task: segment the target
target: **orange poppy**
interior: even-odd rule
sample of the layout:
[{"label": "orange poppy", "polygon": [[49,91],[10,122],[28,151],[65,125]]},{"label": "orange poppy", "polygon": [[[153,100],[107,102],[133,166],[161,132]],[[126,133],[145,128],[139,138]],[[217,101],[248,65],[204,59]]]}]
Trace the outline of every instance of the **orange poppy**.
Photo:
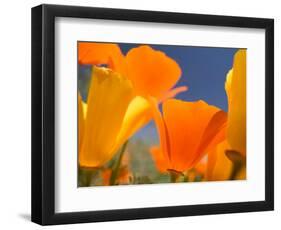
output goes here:
[{"label": "orange poppy", "polygon": [[179,172],[183,172],[190,169],[196,165],[208,151],[212,149],[225,138],[225,128],[227,117],[225,112],[214,106],[209,105],[203,101],[191,102],[186,102],[174,99],[169,99],[163,103],[163,116],[157,108],[154,111],[155,120],[160,138],[160,148],[154,147],[150,149],[157,166],[160,171],[165,171],[170,170]]}]

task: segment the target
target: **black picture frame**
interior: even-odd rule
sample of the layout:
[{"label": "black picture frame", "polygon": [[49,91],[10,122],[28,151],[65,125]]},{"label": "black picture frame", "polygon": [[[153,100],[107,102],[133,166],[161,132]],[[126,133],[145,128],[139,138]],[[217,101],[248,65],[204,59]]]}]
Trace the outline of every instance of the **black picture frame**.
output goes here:
[{"label": "black picture frame", "polygon": [[[43,225],[64,224],[106,221],[170,217],[215,214],[273,210],[274,206],[274,20],[270,19],[193,14],[116,9],[54,5],[42,5],[32,8],[32,204],[31,213],[33,222]],[[54,45],[55,39],[55,17],[62,17],[119,20],[145,22],[202,25],[265,29],[265,73],[266,107],[265,148],[265,201],[258,201],[180,206],[148,208],[128,209],[63,213],[55,213],[55,71],[55,49]]]}]

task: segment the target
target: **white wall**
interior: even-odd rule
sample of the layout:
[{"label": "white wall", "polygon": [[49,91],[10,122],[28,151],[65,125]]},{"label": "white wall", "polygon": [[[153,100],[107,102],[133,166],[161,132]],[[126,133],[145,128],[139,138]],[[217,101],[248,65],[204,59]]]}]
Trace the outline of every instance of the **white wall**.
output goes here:
[{"label": "white wall", "polygon": [[[30,19],[30,8],[41,3],[41,1],[1,1],[0,54],[1,79],[0,84],[0,101],[1,105],[0,120],[0,181],[1,185],[0,196],[0,223],[1,229],[8,229],[16,227],[20,229],[38,229],[39,227],[29,221],[30,215],[30,167],[30,111],[31,107],[30,102]],[[166,1],[162,0],[120,1],[113,0],[77,1],[56,0],[58,1],[45,1],[45,3],[77,5],[154,10],[230,15],[275,18],[275,85],[276,89],[275,94],[275,138],[276,144],[275,153],[275,195],[275,201],[276,211],[272,212],[249,213],[221,215],[198,217],[187,217],[164,219],[88,224],[66,226],[71,229],[91,229],[95,228],[102,229],[130,229],[135,228],[144,229],[149,227],[154,228],[171,229],[177,226],[187,229],[227,229],[266,228],[270,229],[277,225],[281,218],[281,202],[280,198],[281,182],[280,177],[281,167],[279,167],[281,146],[281,119],[280,93],[281,81],[279,77],[280,69],[277,64],[280,60],[281,49],[280,44],[280,8],[277,0],[252,1],[238,0],[233,1],[217,0],[196,1],[178,0]],[[57,226],[56,229],[63,229],[65,226]]]}]

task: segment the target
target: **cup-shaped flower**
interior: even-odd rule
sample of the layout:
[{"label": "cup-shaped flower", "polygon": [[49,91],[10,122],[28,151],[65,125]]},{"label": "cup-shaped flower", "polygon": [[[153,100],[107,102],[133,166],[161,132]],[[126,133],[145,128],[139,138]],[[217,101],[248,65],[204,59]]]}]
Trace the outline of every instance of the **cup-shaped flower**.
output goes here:
[{"label": "cup-shaped flower", "polygon": [[174,170],[172,171],[183,172],[188,170],[198,163],[206,153],[212,149],[225,138],[225,128],[227,117],[225,112],[214,106],[209,105],[203,101],[189,102],[173,99],[169,99],[163,103],[163,114],[162,116],[159,110],[154,110],[154,115],[160,138],[160,148],[154,147],[150,150],[156,162],[157,167],[161,171]]},{"label": "cup-shaped flower", "polygon": [[105,68],[93,68],[93,75],[87,102],[87,113],[83,129],[84,129],[79,157],[79,164],[88,167],[97,167],[103,164],[113,157],[113,150],[116,144],[116,140],[129,105],[135,95],[130,81],[115,72]]},{"label": "cup-shaped flower", "polygon": [[228,99],[228,111],[227,134],[227,140],[230,146],[231,150],[234,150],[238,152],[243,156],[247,155],[246,154],[246,50],[242,49],[237,51],[234,57],[233,67],[227,75],[227,79],[225,85],[225,89],[227,93]]}]

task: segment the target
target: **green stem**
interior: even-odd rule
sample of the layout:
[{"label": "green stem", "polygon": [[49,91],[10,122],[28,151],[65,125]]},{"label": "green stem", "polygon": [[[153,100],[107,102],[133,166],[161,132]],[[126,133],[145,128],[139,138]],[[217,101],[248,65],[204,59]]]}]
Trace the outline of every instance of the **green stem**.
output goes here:
[{"label": "green stem", "polygon": [[87,187],[91,186],[92,179],[97,173],[97,169],[91,168],[79,168],[79,176],[80,174],[79,182],[79,186],[83,187]]},{"label": "green stem", "polygon": [[239,152],[232,150],[226,150],[225,153],[226,156],[232,161],[233,165],[232,171],[230,176],[229,179],[230,180],[235,180],[240,171],[246,163],[246,158],[239,153]]},{"label": "green stem", "polygon": [[92,171],[88,171],[86,175],[86,181],[85,186],[87,187],[91,186],[91,184],[93,173]]},{"label": "green stem", "polygon": [[172,183],[176,183],[178,178],[183,175],[182,173],[172,169],[168,169],[168,171],[170,174],[170,180]]},{"label": "green stem", "polygon": [[229,179],[230,180],[235,180],[236,178],[236,177],[242,168],[243,164],[240,162],[235,162],[233,165],[232,171],[230,176]]},{"label": "green stem", "polygon": [[110,185],[114,185],[116,184],[116,180],[118,176],[120,167],[124,153],[125,153],[125,150],[127,146],[128,141],[126,141],[123,145],[120,152],[114,167],[112,170],[112,173],[110,179]]},{"label": "green stem", "polygon": [[183,182],[189,182],[189,178],[188,175],[184,175],[184,179]]},{"label": "green stem", "polygon": [[171,183],[176,183],[177,177],[177,175],[175,173],[171,172],[170,173],[170,179]]}]

